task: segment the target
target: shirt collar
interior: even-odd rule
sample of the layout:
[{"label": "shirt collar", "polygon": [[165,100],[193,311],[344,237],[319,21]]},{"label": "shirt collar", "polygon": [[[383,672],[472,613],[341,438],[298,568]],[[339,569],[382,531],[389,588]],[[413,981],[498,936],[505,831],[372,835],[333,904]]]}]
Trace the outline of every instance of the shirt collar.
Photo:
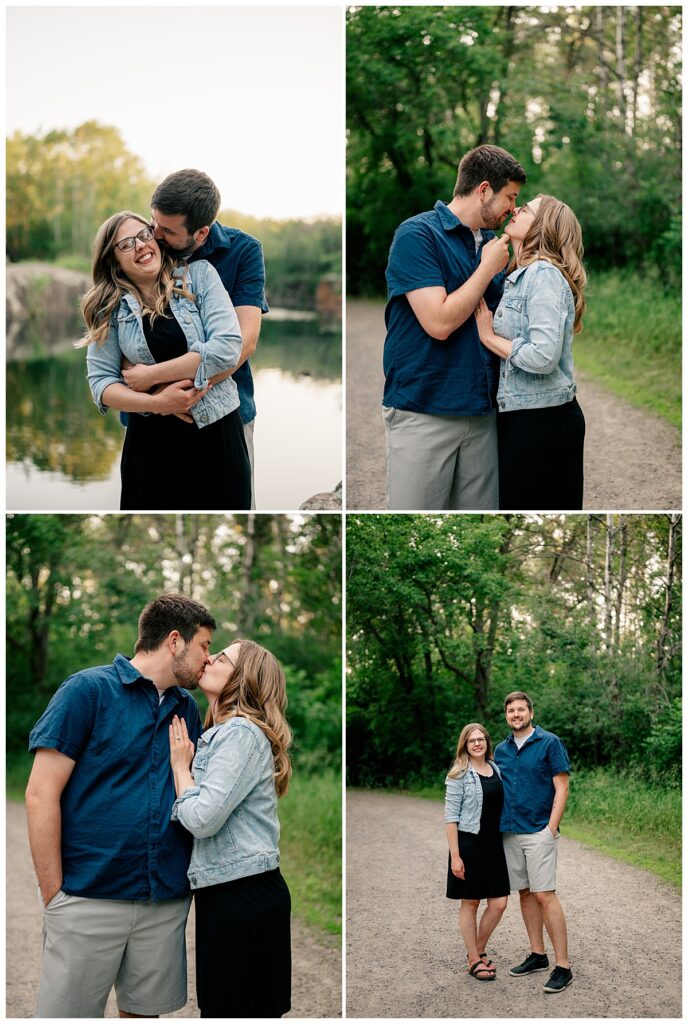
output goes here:
[{"label": "shirt collar", "polygon": [[[534,732],[527,737],[526,742],[531,740],[540,739],[543,737],[543,732],[542,728],[538,724],[534,728]],[[515,739],[512,731],[506,741],[511,741],[515,746]]]},{"label": "shirt collar", "polygon": [[[152,680],[142,675],[137,668],[131,664],[131,659],[127,656],[117,654],[113,663],[121,681],[125,685],[131,685],[143,679],[150,682],[155,686]],[[166,691],[174,696],[175,700],[179,700],[181,696],[179,686],[169,687]]]},{"label": "shirt collar", "polygon": [[204,243],[194,254],[194,258],[206,258],[218,248],[230,248],[231,242],[226,236],[225,232],[219,222],[216,221],[211,225],[209,233]]},{"label": "shirt collar", "polygon": [[453,213],[445,202],[438,200],[435,204],[434,208],[438,215],[441,224],[445,231],[450,231],[460,227],[466,230],[470,230],[460,219],[457,215]]}]

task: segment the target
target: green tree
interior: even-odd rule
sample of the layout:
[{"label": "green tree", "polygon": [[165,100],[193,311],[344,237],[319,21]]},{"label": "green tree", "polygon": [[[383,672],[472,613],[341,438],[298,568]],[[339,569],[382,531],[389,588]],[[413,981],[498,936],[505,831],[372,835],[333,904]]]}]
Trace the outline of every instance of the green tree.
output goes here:
[{"label": "green tree", "polygon": [[679,516],[349,516],[347,530],[347,614],[348,634],[347,735],[348,767],[351,781],[381,784],[436,780],[446,766],[462,724],[482,720],[498,738],[505,731],[502,700],[509,690],[525,689],[535,700],[538,721],[564,738],[578,765],[626,764],[645,755],[649,723],[658,722],[664,751],[674,743],[672,702],[680,699],[680,577],[681,521]]},{"label": "green tree", "polygon": [[573,207],[582,224],[588,262],[593,269],[644,265],[657,268],[661,280],[675,289],[681,277],[677,222],[680,205],[680,46],[681,12],[679,7],[387,7],[351,7],[347,17],[347,118],[348,122],[347,251],[349,258],[348,287],[350,294],[379,294],[383,288],[383,273],[392,233],[401,221],[451,196],[460,155],[478,144],[491,143],[506,147],[521,161],[528,175],[527,195],[543,191],[557,195]]}]

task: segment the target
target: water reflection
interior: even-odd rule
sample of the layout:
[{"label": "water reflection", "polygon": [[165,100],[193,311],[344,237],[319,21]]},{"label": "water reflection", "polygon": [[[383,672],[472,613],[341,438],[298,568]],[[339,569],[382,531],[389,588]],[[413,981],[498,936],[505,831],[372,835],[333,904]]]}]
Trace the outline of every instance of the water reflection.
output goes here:
[{"label": "water reflection", "polygon": [[[83,350],[49,358],[7,364],[7,509],[102,510],[119,507],[119,458],[124,433],[115,414],[101,416],[93,403],[85,381]],[[265,321],[256,355],[252,358],[258,414],[255,433],[256,477],[256,499],[259,508],[295,508],[315,492],[331,490],[341,478],[341,361],[339,337],[318,334],[316,324]]]}]

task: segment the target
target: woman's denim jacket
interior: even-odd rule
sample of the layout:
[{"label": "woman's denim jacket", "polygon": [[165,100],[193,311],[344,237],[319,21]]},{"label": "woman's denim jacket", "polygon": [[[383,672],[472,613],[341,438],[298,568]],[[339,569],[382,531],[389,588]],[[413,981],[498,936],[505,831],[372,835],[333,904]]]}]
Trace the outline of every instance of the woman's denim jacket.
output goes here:
[{"label": "woman's denim jacket", "polygon": [[[190,290],[196,298],[194,303],[182,295],[171,294],[170,307],[186,338],[188,351],[198,352],[202,358],[193,383],[198,390],[207,387],[208,379],[235,366],[241,353],[242,339],[238,319],[227,293],[214,267],[205,260],[199,260],[186,267],[176,268],[175,275],[181,278],[187,273],[190,278]],[[102,346],[92,342],[87,351],[87,374],[92,396],[100,411],[105,415],[107,408],[102,401],[103,392],[112,383],[126,384],[121,374],[122,357],[126,356],[131,362],[152,365],[155,361],[146,343],[138,301],[131,293],[124,293],[117,311],[113,315],[108,336]],[[220,419],[240,407],[237,387],[231,376],[212,386],[211,390],[191,408],[190,413],[199,429]]]},{"label": "woman's denim jacket", "polygon": [[194,786],[184,791],[173,806],[171,818],[178,821],[194,836],[193,849],[188,874],[192,890],[275,869],[279,864],[279,827],[272,748],[264,732],[247,718],[237,716],[211,728],[201,735],[192,767]]},{"label": "woman's denim jacket", "polygon": [[[445,818],[445,823],[457,822],[459,830],[477,835],[480,830],[480,821],[483,803],[483,792],[479,775],[470,764],[465,774],[459,778],[446,777]],[[490,760],[488,762],[501,779],[500,769],[494,761]]]},{"label": "woman's denim jacket", "polygon": [[503,295],[494,317],[494,333],[512,341],[513,345],[509,358],[501,360],[497,401],[500,412],[562,405],[571,401],[576,393],[573,371],[572,347],[574,316],[574,302],[570,286],[560,271],[547,261],[540,260],[512,272],[506,279]]}]

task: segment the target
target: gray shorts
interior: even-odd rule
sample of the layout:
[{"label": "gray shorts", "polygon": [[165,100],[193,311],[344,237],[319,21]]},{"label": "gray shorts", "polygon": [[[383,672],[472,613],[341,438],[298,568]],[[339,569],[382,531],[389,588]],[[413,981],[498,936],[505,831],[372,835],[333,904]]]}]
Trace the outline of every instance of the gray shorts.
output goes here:
[{"label": "gray shorts", "polygon": [[67,895],[60,890],[43,911],[43,961],[35,1016],[49,1018],[103,1017],[107,1000],[114,984],[118,1008],[126,1012],[151,1016],[176,1011],[187,1002],[187,983],[185,927],[192,897],[158,903],[93,899]]},{"label": "gray shorts", "polygon": [[429,415],[383,406],[383,415],[386,437],[387,497],[389,510],[479,510],[496,511],[499,507],[497,434],[495,413],[470,417]]},{"label": "gray shorts", "polygon": [[547,826],[539,832],[526,834],[503,833],[504,850],[508,868],[510,887],[513,892],[528,889],[532,892],[544,892],[556,890],[556,872],[559,832],[555,838]]}]

